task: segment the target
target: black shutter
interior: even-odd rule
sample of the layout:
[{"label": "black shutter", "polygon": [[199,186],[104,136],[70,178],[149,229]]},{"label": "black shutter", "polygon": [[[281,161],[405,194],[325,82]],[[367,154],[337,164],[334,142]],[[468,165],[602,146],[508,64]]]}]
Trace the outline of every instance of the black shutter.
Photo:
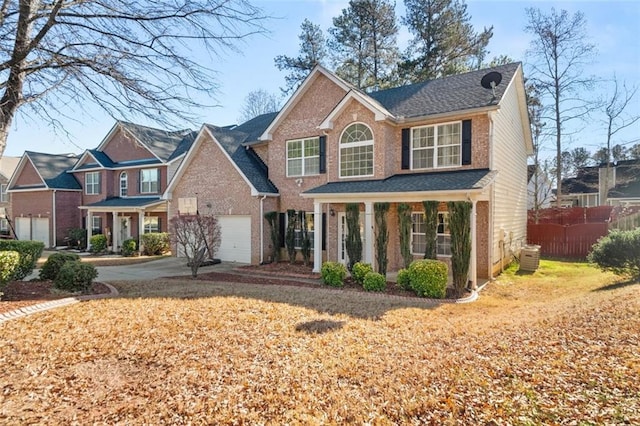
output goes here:
[{"label": "black shutter", "polygon": [[322,250],[326,250],[327,230],[327,222],[326,213],[322,213]]},{"label": "black shutter", "polygon": [[163,232],[162,229],[162,221],[161,217],[158,217],[158,232]]},{"label": "black shutter", "polygon": [[472,120],[463,120],[462,123],[462,165],[471,165],[471,148],[472,132],[471,128]]},{"label": "black shutter", "polygon": [[101,188],[102,178],[102,173],[100,172],[98,172],[98,192],[96,193],[101,194],[102,192]]},{"label": "black shutter", "polygon": [[286,227],[285,222],[285,213],[279,213],[279,238],[280,246],[281,248],[285,247],[285,233]]},{"label": "black shutter", "polygon": [[402,131],[402,146],[401,150],[402,154],[401,167],[403,170],[410,169],[410,129],[405,127]]},{"label": "black shutter", "polygon": [[142,192],[142,170],[139,170],[138,175],[138,185],[139,183],[138,189],[138,193],[141,194]]},{"label": "black shutter", "polygon": [[326,173],[326,136],[320,136],[319,139],[319,173]]}]

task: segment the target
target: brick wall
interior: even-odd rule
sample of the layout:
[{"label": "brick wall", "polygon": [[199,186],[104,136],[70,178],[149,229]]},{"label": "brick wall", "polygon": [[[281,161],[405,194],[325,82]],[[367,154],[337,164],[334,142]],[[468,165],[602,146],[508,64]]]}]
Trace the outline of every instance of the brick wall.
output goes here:
[{"label": "brick wall", "polygon": [[150,159],[156,157],[152,154],[134,138],[119,128],[112,137],[101,150],[110,157],[111,161],[118,162],[131,160]]}]

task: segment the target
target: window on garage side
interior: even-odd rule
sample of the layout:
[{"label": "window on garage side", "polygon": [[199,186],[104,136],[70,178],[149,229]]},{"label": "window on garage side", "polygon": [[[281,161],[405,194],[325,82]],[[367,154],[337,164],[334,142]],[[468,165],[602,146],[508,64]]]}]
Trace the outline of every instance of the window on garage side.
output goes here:
[{"label": "window on garage side", "polygon": [[287,141],[287,176],[290,177],[315,175],[319,174],[320,158],[320,141],[319,137]]}]

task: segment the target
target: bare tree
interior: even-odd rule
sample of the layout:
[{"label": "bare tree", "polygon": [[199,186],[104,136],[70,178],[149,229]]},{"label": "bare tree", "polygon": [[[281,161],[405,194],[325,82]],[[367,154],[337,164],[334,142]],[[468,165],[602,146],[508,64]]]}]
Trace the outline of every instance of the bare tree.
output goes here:
[{"label": "bare tree", "polygon": [[196,99],[212,99],[217,90],[215,74],[202,60],[203,56],[189,56],[189,52],[206,51],[213,57],[228,49],[236,50],[236,42],[252,34],[263,32],[264,14],[245,0],[150,0],[139,2],[116,0],[25,0],[15,1],[5,0],[0,8],[0,157],[4,151],[11,124],[17,112],[22,110],[27,117],[35,116],[55,127],[60,125],[59,116],[72,117],[69,105],[85,107],[87,102],[95,104],[115,118],[139,116],[167,125],[196,118],[189,110],[205,106]]},{"label": "bare tree", "polygon": [[199,213],[192,215],[178,215],[173,217],[170,221],[170,236],[172,243],[176,248],[178,255],[182,254],[186,257],[192,272],[192,277],[196,277],[199,267],[204,263],[206,259],[213,259],[220,246],[221,240],[221,231],[217,220],[214,216],[206,215],[201,215]]},{"label": "bare tree", "polygon": [[583,98],[583,91],[592,87],[595,79],[584,75],[584,67],[592,58],[595,51],[595,46],[587,42],[586,31],[586,21],[582,12],[577,12],[571,17],[565,9],[557,13],[553,7],[547,16],[536,8],[527,8],[528,24],[524,29],[533,35],[530,51],[532,71],[531,80],[542,90],[542,100],[550,99],[549,109],[550,115],[543,118],[553,123],[556,142],[556,169],[557,203],[561,207],[562,180],[563,131],[569,121],[585,117],[594,107],[593,103]]},{"label": "bare tree", "polygon": [[259,89],[250,92],[245,98],[240,114],[239,121],[241,123],[248,121],[260,115],[279,111],[279,103],[276,95],[270,93],[263,89]]}]

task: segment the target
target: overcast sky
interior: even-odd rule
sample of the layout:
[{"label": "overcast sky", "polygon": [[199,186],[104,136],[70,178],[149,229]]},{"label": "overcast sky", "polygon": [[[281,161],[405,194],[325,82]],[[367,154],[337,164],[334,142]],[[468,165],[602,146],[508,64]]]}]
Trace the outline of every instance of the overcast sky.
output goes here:
[{"label": "overcast sky", "polygon": [[[524,63],[525,76],[528,70],[526,53],[531,37],[523,30],[526,24],[525,7],[537,7],[546,13],[552,8],[565,9],[572,13],[579,10],[585,14],[591,41],[598,46],[597,61],[585,71],[604,79],[611,79],[615,73],[619,81],[626,81],[627,85],[640,86],[640,2],[635,0],[621,1],[567,1],[467,0],[468,11],[477,30],[493,25],[494,34],[489,45],[490,57],[505,54]],[[298,54],[300,24],[306,17],[326,31],[331,26],[332,18],[338,15],[348,2],[335,0],[253,0],[253,4],[263,9],[264,13],[275,18],[267,22],[268,34],[250,38],[240,45],[241,53],[229,53],[213,60],[208,66],[218,71],[219,95],[213,102],[221,107],[202,111],[202,121],[217,125],[236,124],[245,97],[251,90],[262,89],[279,95],[286,74],[275,69],[273,58],[280,54],[294,56]],[[74,112],[79,122],[65,121],[65,128],[71,135],[59,134],[44,126],[18,115],[12,129],[4,155],[19,156],[26,150],[54,153],[80,152],[98,145],[114,124],[114,120],[96,110],[88,109],[89,113],[80,110]],[[575,125],[575,133],[565,144],[569,149],[582,145],[592,152],[606,143],[606,129],[600,121],[604,117],[595,115],[589,122]],[[640,122],[617,135],[614,143],[640,143]],[[640,91],[628,112],[640,115]],[[399,37],[400,46],[405,47],[409,36],[404,28]],[[403,0],[397,0],[397,17],[404,15]],[[604,95],[607,87],[604,82],[598,87]],[[198,124],[185,124],[184,127],[200,128]],[[554,150],[550,144],[547,154]]]}]

